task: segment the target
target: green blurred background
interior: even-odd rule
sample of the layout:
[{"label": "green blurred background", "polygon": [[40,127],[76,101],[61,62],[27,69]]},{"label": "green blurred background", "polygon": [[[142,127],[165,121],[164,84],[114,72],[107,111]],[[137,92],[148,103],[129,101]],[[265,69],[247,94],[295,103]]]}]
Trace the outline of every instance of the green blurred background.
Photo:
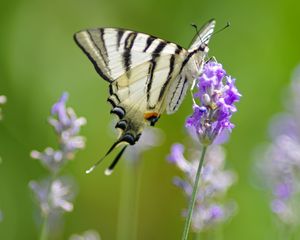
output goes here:
[{"label": "green blurred background", "polygon": [[[46,121],[51,106],[65,90],[71,94],[68,105],[73,107],[79,116],[85,116],[89,123],[83,127],[82,133],[87,139],[87,146],[63,172],[74,177],[78,183],[79,193],[75,201],[75,208],[73,212],[65,214],[64,239],[68,238],[72,233],[78,233],[92,228],[98,230],[104,240],[115,240],[122,173],[125,163],[121,162],[112,176],[108,177],[104,176],[103,171],[107,163],[101,166],[92,174],[87,175],[83,172],[108,149],[114,138],[108,126],[111,119],[109,113],[110,107],[106,102],[108,92],[106,83],[96,73],[92,65],[72,40],[73,33],[84,28],[110,26],[126,28],[149,33],[179,44],[184,47],[188,46],[194,34],[194,30],[189,25],[193,22],[200,25],[211,18],[217,19],[217,29],[222,28],[228,20],[232,23],[230,28],[214,36],[210,44],[210,56],[215,56],[228,72],[237,79],[237,85],[243,97],[233,118],[236,127],[233,132],[229,143],[226,144],[228,165],[238,173],[239,180],[229,193],[229,197],[237,201],[240,211],[224,228],[224,238],[233,240],[272,239],[276,231],[264,192],[255,188],[252,178],[253,148],[267,139],[267,128],[270,117],[277,112],[282,110],[282,89],[288,85],[292,71],[300,59],[300,41],[299,22],[300,2],[296,0],[277,1],[269,0],[236,1],[166,0],[120,0],[58,1],[16,0],[0,2],[0,95],[5,94],[9,99],[4,108],[4,119],[0,124],[0,153],[2,160],[0,167],[0,208],[4,214],[4,220],[0,224],[0,239],[37,239],[39,231],[36,220],[34,203],[27,183],[33,179],[40,179],[48,174],[36,160],[30,159],[29,154],[32,149],[42,150],[47,146],[56,146],[56,137]],[[188,95],[179,111],[171,116],[163,116],[157,126],[165,131],[166,138],[163,146],[145,153],[140,171],[142,171],[138,223],[138,240],[180,239],[183,226],[181,211],[186,205],[184,195],[171,184],[173,176],[179,174],[175,167],[167,163],[165,159],[173,142],[182,142],[185,137],[183,126],[185,119],[191,112],[191,100]]]}]

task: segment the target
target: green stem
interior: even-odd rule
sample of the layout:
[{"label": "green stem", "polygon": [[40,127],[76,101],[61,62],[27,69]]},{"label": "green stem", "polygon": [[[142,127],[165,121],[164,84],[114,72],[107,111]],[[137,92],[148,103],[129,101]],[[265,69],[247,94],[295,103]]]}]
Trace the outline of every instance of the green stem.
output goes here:
[{"label": "green stem", "polygon": [[193,187],[193,191],[191,197],[188,209],[188,214],[185,222],[184,229],[182,237],[182,240],[187,240],[189,232],[191,222],[192,218],[193,211],[195,204],[197,196],[199,185],[200,176],[202,167],[203,166],[204,158],[207,148],[208,147],[204,146],[202,152],[196,175],[195,182]]},{"label": "green stem", "polygon": [[137,163],[129,163],[124,166],[124,170],[122,174],[122,180],[120,201],[119,210],[119,216],[117,236],[117,240],[135,240],[137,236],[137,231],[136,224],[137,226],[138,204],[138,199],[139,177],[139,173]]},{"label": "green stem", "polygon": [[48,238],[48,215],[46,215],[45,214],[43,223],[40,236],[40,238],[38,239],[43,240],[47,240]]}]

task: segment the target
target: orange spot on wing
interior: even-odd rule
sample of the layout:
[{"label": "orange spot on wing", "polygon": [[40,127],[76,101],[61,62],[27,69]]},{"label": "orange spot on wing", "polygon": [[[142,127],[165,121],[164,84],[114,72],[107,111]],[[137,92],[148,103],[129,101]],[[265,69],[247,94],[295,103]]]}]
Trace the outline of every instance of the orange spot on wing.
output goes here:
[{"label": "orange spot on wing", "polygon": [[160,115],[158,113],[154,112],[147,112],[145,113],[144,114],[144,119],[148,120],[152,118],[156,118]]}]

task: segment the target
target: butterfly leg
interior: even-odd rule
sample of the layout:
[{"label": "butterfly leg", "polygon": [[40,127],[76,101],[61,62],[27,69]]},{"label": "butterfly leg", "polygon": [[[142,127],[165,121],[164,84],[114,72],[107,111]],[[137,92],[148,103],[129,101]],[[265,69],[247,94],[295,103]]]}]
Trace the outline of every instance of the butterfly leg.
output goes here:
[{"label": "butterfly leg", "polygon": [[196,100],[195,102],[193,91],[196,84],[196,79],[194,79],[191,86],[190,91],[193,103],[193,105],[196,105]]},{"label": "butterfly leg", "polygon": [[211,57],[207,60],[206,60],[205,64],[211,61],[217,62],[216,58],[213,56]]}]

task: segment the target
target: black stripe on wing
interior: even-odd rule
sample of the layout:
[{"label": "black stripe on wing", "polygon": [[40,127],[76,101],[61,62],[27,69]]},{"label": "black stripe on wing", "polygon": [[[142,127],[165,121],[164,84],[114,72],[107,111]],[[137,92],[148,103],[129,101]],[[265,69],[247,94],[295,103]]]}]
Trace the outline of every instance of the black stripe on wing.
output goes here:
[{"label": "black stripe on wing", "polygon": [[[131,50],[133,46],[133,45],[138,33],[136,32],[132,32],[126,37],[125,41],[123,57],[123,62],[124,68],[126,69],[127,75],[129,72],[132,61],[131,58]],[[129,75],[128,78],[130,77]]]},{"label": "black stripe on wing", "polygon": [[146,52],[151,45],[152,43],[156,38],[151,36],[150,35],[147,39],[145,47],[143,51],[144,52]]},{"label": "black stripe on wing", "polygon": [[[183,97],[183,94],[186,87],[187,82],[188,84],[188,79],[185,75],[184,81],[181,88],[180,93],[178,98],[177,96],[177,101],[175,105],[174,105],[172,110],[174,111],[181,102],[181,98]],[[179,86],[179,84],[181,81],[179,81],[174,92],[172,97],[170,103],[172,102],[175,94]],[[179,79],[181,80],[183,78]]]},{"label": "black stripe on wing", "polygon": [[170,67],[167,79],[163,85],[159,94],[158,102],[159,101],[161,101],[167,88],[167,87],[169,84],[172,78],[172,76],[174,69],[175,59],[175,55],[172,55],[170,59]]},{"label": "black stripe on wing", "polygon": [[180,75],[182,71],[185,66],[188,62],[192,56],[198,52],[198,50],[196,50],[194,51],[189,53],[187,57],[186,57],[182,63],[179,73]]},{"label": "black stripe on wing", "polygon": [[[112,81],[108,76],[104,74],[100,67],[98,65],[96,61],[90,54],[81,44],[77,38],[77,36],[75,33],[73,37],[76,43],[79,47],[86,55],[92,63],[93,64],[96,71],[103,79],[109,82],[113,82]],[[91,42],[95,45],[95,44],[92,38],[90,37]],[[87,31],[86,31],[89,35],[90,36],[89,32]]]},{"label": "black stripe on wing", "polygon": [[125,31],[119,30],[121,31],[117,31],[117,51],[119,49],[122,37],[123,36]]},{"label": "black stripe on wing", "polygon": [[101,47],[104,49],[104,53],[103,53],[105,56],[104,60],[105,60],[106,65],[108,65],[108,62],[107,63],[106,59],[108,60],[108,56],[106,44],[104,36],[105,34],[105,30],[104,28],[100,28],[99,31],[101,42],[99,42],[103,44],[102,45]]},{"label": "black stripe on wing", "polygon": [[147,98],[148,108],[151,109],[155,108],[155,106],[150,106],[149,102],[150,100],[150,95],[153,79],[155,70],[157,63],[157,59],[160,55],[160,54],[163,50],[167,44],[167,42],[163,41],[159,43],[154,51],[153,50],[152,56],[152,60],[150,61],[148,73],[149,73],[149,76],[147,80],[147,88],[146,86],[147,92]]}]

